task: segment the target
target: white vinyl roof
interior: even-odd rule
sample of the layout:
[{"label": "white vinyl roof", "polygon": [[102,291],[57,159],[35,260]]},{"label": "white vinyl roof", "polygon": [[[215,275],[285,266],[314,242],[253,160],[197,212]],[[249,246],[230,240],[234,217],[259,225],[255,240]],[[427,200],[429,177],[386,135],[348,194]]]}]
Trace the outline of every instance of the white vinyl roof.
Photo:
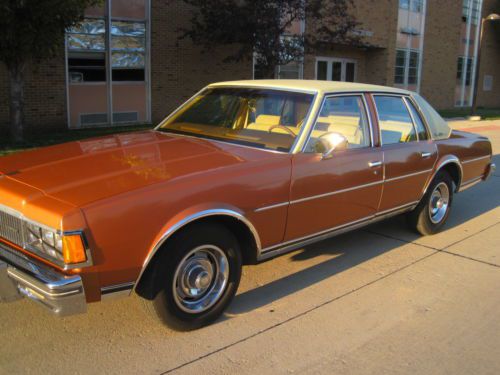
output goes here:
[{"label": "white vinyl roof", "polygon": [[305,91],[319,93],[352,92],[357,92],[361,91],[366,92],[383,92],[392,93],[411,94],[411,92],[406,90],[391,87],[358,83],[333,81],[311,80],[242,80],[240,81],[231,81],[214,83],[209,85],[209,87],[235,86],[242,87],[252,87],[289,90],[294,91]]}]

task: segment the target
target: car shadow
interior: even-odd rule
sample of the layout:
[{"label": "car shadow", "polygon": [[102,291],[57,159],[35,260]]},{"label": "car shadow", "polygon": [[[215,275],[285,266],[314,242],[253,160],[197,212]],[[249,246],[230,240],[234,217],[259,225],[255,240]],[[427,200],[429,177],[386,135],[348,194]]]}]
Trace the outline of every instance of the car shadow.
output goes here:
[{"label": "car shadow", "polygon": [[[291,260],[297,262],[306,261],[319,256],[328,255],[330,259],[242,293],[236,296],[234,301],[228,309],[226,316],[220,320],[229,319],[231,315],[242,314],[260,308],[350,269],[403,245],[414,241],[422,236],[408,229],[404,215],[400,215],[380,223],[313,244],[298,250],[291,256]],[[494,209],[500,205],[500,188],[492,188],[491,184],[500,185],[498,172],[485,183],[481,183],[470,189],[466,190],[455,196],[453,210],[443,231],[449,230]],[[500,155],[494,155],[494,163],[500,165]],[[376,235],[381,240],[373,240]]]}]

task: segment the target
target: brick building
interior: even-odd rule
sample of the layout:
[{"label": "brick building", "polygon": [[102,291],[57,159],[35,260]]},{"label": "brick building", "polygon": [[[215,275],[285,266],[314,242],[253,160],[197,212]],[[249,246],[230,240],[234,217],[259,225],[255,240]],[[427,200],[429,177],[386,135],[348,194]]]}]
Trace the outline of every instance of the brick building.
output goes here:
[{"label": "brick building", "polygon": [[[87,126],[149,122],[156,123],[182,102],[209,82],[252,78],[258,76],[258,70],[250,61],[236,64],[222,62],[229,52],[223,48],[205,54],[187,40],[179,41],[177,30],[189,20],[189,10],[182,1],[132,0],[107,0],[107,9],[88,9],[84,24],[68,31],[66,46],[62,46],[60,57],[39,65],[28,75],[26,85],[26,123],[39,129],[54,127],[77,128]],[[343,80],[395,86],[418,91],[436,107],[442,109],[471,105],[475,76],[481,18],[491,13],[500,13],[500,0],[354,0],[355,6],[354,15],[361,24],[357,31],[369,47],[335,46],[312,55],[305,55],[302,63],[279,67],[276,72],[277,78],[291,78]],[[500,21],[485,22],[478,86],[478,106],[500,107]],[[6,128],[8,121],[8,81],[5,68],[0,65],[0,127]],[[296,26],[308,33],[308,26],[305,22]]]}]

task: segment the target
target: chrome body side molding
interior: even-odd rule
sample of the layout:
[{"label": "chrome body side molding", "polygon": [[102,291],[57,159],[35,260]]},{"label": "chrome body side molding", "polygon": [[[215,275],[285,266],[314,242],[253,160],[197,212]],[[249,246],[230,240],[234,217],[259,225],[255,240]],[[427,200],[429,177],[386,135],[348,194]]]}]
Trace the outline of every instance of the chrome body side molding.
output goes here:
[{"label": "chrome body side molding", "polygon": [[462,183],[463,170],[462,165],[460,161],[455,155],[449,155],[438,161],[434,169],[434,171],[429,178],[424,187],[421,197],[423,197],[427,191],[432,181],[435,177],[438,172],[445,166],[451,163],[456,164],[459,169],[459,182],[456,187],[456,192],[458,192]]},{"label": "chrome body side molding", "polygon": [[393,216],[412,210],[420,203],[416,201],[392,209],[380,212],[374,215],[370,216],[323,231],[307,236],[288,241],[262,250],[256,259],[259,261],[263,261],[308,245],[349,231],[354,230],[387,218]]},{"label": "chrome body side molding", "polygon": [[134,282],[129,282],[127,283],[120,284],[103,287],[101,289],[101,300],[105,301],[122,297],[125,297],[129,295],[135,284]]},{"label": "chrome body side molding", "polygon": [[258,253],[260,252],[261,246],[260,238],[257,231],[251,222],[244,216],[240,213],[229,209],[209,209],[192,214],[172,225],[162,234],[160,238],[155,244],[143,263],[141,271],[134,284],[134,286],[131,291],[135,291],[138,284],[147,267],[154,256],[168,238],[188,224],[200,219],[212,216],[225,216],[235,218],[245,224],[252,234],[254,238]]}]

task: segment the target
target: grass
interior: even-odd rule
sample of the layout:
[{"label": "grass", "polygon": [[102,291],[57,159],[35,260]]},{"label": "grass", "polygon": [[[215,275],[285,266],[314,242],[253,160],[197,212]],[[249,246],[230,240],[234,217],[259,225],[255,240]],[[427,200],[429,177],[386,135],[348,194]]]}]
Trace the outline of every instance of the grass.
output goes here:
[{"label": "grass", "polygon": [[[466,117],[470,116],[471,108],[452,108],[454,109],[440,110],[438,111],[442,117],[447,118],[451,118]],[[500,119],[500,108],[477,108],[476,114],[480,116],[483,120],[487,120]]]},{"label": "grass", "polygon": [[139,125],[135,126],[109,127],[87,129],[71,130],[64,130],[50,131],[42,133],[39,132],[27,135],[24,142],[16,144],[11,143],[8,137],[0,137],[0,156],[2,156],[18,152],[29,149],[67,142],[107,135],[151,129],[151,125]]}]

